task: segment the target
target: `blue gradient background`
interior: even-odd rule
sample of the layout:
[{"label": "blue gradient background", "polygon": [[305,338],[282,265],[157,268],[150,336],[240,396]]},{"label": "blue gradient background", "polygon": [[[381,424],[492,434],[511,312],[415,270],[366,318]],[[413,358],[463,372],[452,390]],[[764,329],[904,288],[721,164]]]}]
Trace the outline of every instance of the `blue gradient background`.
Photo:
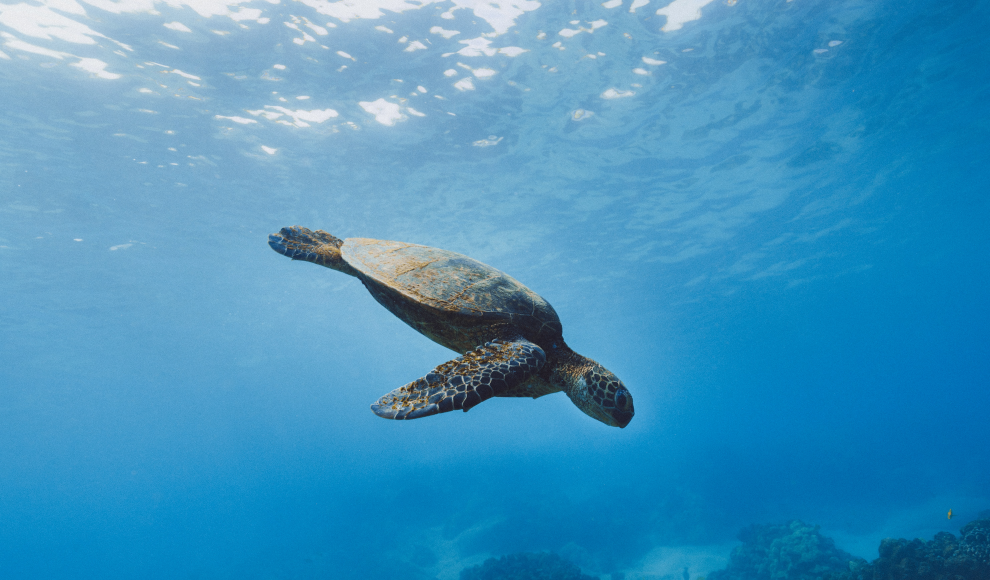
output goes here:
[{"label": "blue gradient background", "polygon": [[[127,73],[119,80],[94,79],[54,59],[0,46],[12,58],[0,61],[0,571],[3,578],[448,578],[489,556],[540,548],[559,551],[592,573],[651,579],[643,558],[658,547],[725,555],[741,525],[798,518],[818,524],[845,549],[871,559],[882,536],[924,537],[956,529],[990,505],[990,269],[989,8],[980,2],[749,1],[712,3],[679,31],[661,32],[656,2],[632,14],[585,2],[548,3],[524,14],[492,46],[517,45],[530,51],[515,58],[442,59],[439,47],[404,55],[394,42],[400,33],[423,38],[434,24],[464,31],[449,43],[491,30],[464,10],[451,22],[430,7],[339,24],[329,50],[292,44],[289,14],[316,14],[304,5],[258,3],[273,23],[221,37],[209,33],[219,20],[158,4],[159,14],[112,14],[87,5],[88,25],[135,50],[106,68]],[[371,401],[452,357],[379,307],[356,280],[308,264],[292,263],[267,248],[266,234],[295,223],[345,236],[396,239],[459,251],[510,273],[555,305],[570,345],[618,374],[635,396],[637,417],[622,431],[589,420],[561,394],[538,400],[493,400],[475,409],[406,423],[383,421],[367,410]],[[231,124],[215,118],[261,107],[273,92],[311,95],[340,112],[340,129]],[[385,127],[355,105],[419,86],[447,96],[415,105],[426,115]],[[135,91],[166,76],[132,66],[144,58],[201,76],[198,100]],[[458,93],[441,73],[456,61],[498,69],[473,92]],[[610,24],[567,40],[554,35],[570,18]],[[629,74],[644,55],[669,61],[647,77]],[[631,98],[605,100],[601,92],[641,82]],[[274,61],[288,66],[280,85],[260,78]],[[362,56],[343,74],[335,49]],[[182,20],[193,33],[172,33],[161,23]],[[695,575],[715,565],[682,557]],[[493,147],[470,146],[490,135],[503,138]],[[576,108],[595,114],[575,122]]]}]

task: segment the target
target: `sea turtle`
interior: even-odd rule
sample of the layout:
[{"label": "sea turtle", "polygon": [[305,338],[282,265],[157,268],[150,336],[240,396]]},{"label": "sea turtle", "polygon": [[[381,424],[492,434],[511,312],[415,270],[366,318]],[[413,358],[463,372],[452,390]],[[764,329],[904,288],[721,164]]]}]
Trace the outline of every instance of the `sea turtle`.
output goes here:
[{"label": "sea turtle", "polygon": [[487,265],[457,253],[421,245],[362,238],[339,239],[324,231],[292,226],[269,236],[269,245],[279,253],[296,260],[309,261],[358,278],[377,301],[397,317],[432,340],[459,353],[459,357],[438,366],[421,378],[386,394],[370,407],[377,416],[392,419],[413,419],[458,409],[467,410],[492,397],[538,397],[562,390],[586,414],[610,426],[625,427],[634,415],[632,395],[615,375],[596,362],[572,351],[563,340],[561,323],[553,308],[542,298],[511,277]]}]

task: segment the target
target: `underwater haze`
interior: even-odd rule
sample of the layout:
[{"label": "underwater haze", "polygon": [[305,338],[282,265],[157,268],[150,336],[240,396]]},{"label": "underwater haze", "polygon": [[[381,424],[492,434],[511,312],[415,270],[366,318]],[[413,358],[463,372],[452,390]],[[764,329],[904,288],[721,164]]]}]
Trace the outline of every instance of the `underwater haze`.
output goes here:
[{"label": "underwater haze", "polygon": [[[2,0],[0,7],[0,576],[6,579],[458,579],[461,570],[493,556],[540,550],[555,551],[596,577],[634,580],[698,577],[725,566],[739,529],[754,522],[815,522],[845,550],[872,559],[883,536],[922,537],[958,529],[990,505],[990,4],[968,0],[564,0]],[[380,307],[356,278],[278,255],[267,244],[268,234],[296,224],[339,236],[396,240],[457,251],[508,273],[554,305],[570,347],[616,373],[635,398],[636,415],[624,430],[594,421],[559,393],[537,399],[494,398],[471,410],[406,421],[381,420],[368,409],[376,399],[455,356]]]}]

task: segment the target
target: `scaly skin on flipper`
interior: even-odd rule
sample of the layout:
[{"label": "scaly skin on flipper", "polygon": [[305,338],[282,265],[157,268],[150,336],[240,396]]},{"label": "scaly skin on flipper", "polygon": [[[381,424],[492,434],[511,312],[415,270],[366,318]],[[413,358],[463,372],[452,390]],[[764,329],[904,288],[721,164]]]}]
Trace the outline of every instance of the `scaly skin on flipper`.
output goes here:
[{"label": "scaly skin on flipper", "polygon": [[412,419],[460,409],[466,412],[479,403],[514,387],[538,372],[545,362],[545,354],[538,346],[522,339],[512,342],[491,341],[464,355],[440,365],[424,377],[388,393],[371,406],[374,413],[384,418],[395,419]]},{"label": "scaly skin on flipper", "polygon": [[348,264],[342,258],[340,249],[344,242],[338,238],[322,230],[313,231],[299,226],[281,228],[279,233],[269,235],[269,246],[277,252],[293,259],[307,261],[356,276],[356,271]]}]

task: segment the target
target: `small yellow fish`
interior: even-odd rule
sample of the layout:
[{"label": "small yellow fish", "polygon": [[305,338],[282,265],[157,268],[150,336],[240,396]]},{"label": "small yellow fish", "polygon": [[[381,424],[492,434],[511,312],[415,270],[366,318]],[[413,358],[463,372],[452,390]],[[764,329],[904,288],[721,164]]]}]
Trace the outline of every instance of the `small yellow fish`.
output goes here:
[{"label": "small yellow fish", "polygon": [[953,512],[951,508],[950,508],[947,515],[947,519],[951,519],[953,516]]}]

